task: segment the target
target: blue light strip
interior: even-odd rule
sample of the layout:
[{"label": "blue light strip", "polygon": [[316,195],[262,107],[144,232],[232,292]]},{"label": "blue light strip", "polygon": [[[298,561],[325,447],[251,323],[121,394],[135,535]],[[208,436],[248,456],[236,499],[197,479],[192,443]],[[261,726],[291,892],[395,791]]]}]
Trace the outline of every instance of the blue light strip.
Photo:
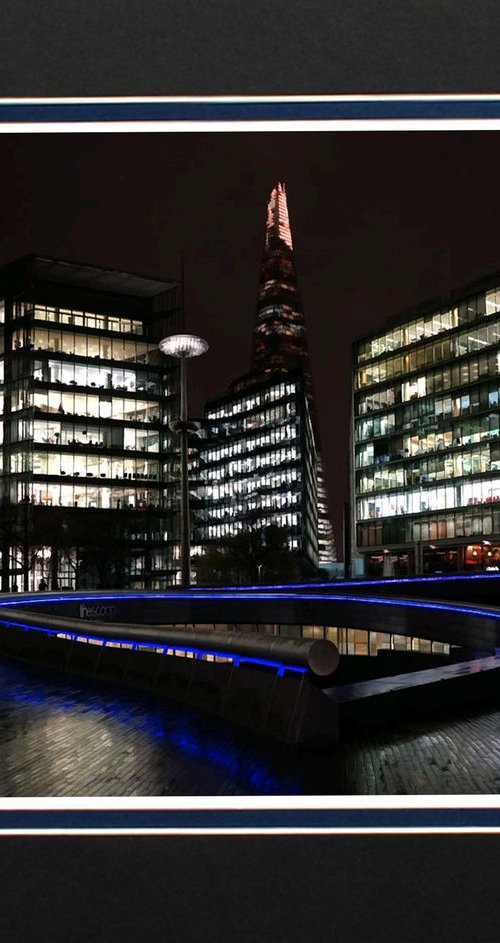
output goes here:
[{"label": "blue light strip", "polygon": [[[147,598],[156,599],[183,598],[206,598],[206,594],[210,593],[210,598],[215,598],[221,593],[231,593],[238,597],[250,592],[261,598],[271,598],[263,595],[266,591],[275,595],[274,590],[291,591],[301,589],[336,589],[335,595],[340,596],[345,588],[361,586],[368,589],[373,586],[407,585],[433,583],[462,582],[477,580],[500,580],[500,573],[469,574],[391,578],[376,580],[351,580],[332,582],[261,584],[244,586],[226,586],[214,588],[193,586],[185,593],[172,591],[147,594]],[[76,600],[87,601],[133,599],[144,599],[144,593],[132,593],[89,595],[72,591],[70,595],[56,596],[51,594],[35,596],[31,598],[22,598],[22,602],[26,604],[52,602],[62,602]],[[8,600],[0,599],[0,606],[19,606],[19,599]],[[308,598],[309,594],[297,598]]]},{"label": "blue light strip", "polygon": [[56,597],[52,596],[34,597],[25,599],[20,597],[15,600],[0,600],[0,608],[7,607],[22,608],[22,604],[47,604],[56,602],[114,600],[142,599],[187,600],[199,599],[204,600],[272,600],[303,601],[312,600],[332,603],[351,602],[419,609],[428,609],[490,617],[496,619],[500,619],[500,609],[487,609],[459,604],[425,600],[411,600],[395,597],[370,596],[343,594],[327,594],[283,592],[253,592],[245,590],[239,592],[227,591],[200,591],[195,595],[190,591],[171,593],[147,593],[87,595],[81,596],[74,593]]},{"label": "blue light strip", "polygon": [[[252,590],[259,591],[279,589],[286,590],[312,588],[328,588],[342,591],[343,587],[363,586],[368,588],[372,586],[384,586],[398,584],[418,584],[422,583],[467,581],[472,580],[500,580],[500,573],[483,573],[431,576],[395,578],[387,578],[376,580],[343,580],[323,582],[268,584],[261,584],[245,586],[234,586],[220,587],[220,590],[230,590],[236,593]],[[191,587],[191,592],[196,593],[207,591],[208,587]]]},{"label": "blue light strip", "polygon": [[277,669],[281,676],[286,669],[300,674],[307,673],[307,668],[286,665],[278,661],[268,660],[220,651],[202,649],[173,643],[167,645],[162,641],[155,642],[141,641],[133,641],[129,639],[107,638],[97,635],[91,635],[78,632],[66,631],[62,628],[54,629],[12,621],[0,618],[0,623],[5,624],[7,628],[12,627],[21,628],[25,631],[34,631],[41,632],[49,636],[70,636],[70,641],[94,641],[101,642],[104,648],[109,643],[131,647],[134,651],[139,647],[152,648],[157,652],[157,648],[162,648],[165,655],[167,651],[190,653],[201,659],[205,656],[210,656],[224,658],[232,662],[237,666],[242,663],[248,663]]}]

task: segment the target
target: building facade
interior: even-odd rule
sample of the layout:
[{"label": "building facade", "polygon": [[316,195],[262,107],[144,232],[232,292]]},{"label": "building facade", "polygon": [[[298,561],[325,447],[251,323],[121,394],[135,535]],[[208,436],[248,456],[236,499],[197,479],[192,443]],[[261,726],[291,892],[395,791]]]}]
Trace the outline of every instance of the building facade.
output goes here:
[{"label": "building facade", "polygon": [[263,255],[260,268],[257,307],[253,336],[250,373],[232,384],[227,392],[211,401],[206,407],[199,456],[199,473],[196,542],[199,546],[195,552],[252,527],[262,529],[274,523],[285,530],[289,549],[296,552],[304,577],[316,575],[318,567],[329,566],[336,559],[321,457],[302,301],[297,281],[285,186],[279,182],[270,195],[267,210]]},{"label": "building facade", "polygon": [[318,506],[318,566],[327,567],[335,561],[336,557],[326,484],[321,454],[321,449],[302,300],[297,278],[292,235],[289,217],[285,184],[279,182],[271,192],[268,204],[263,255],[260,270],[256,318],[254,327],[251,370],[255,372],[278,373],[297,368],[301,370],[313,428],[316,454],[316,490]]},{"label": "building facade", "polygon": [[316,453],[307,397],[300,368],[287,373],[250,375],[235,382],[226,394],[210,401],[206,409],[198,460],[198,472],[201,483],[200,506],[197,512],[197,543],[207,548],[248,529],[261,530],[271,525],[276,525],[286,530],[288,545],[307,569],[316,567],[318,560],[317,488],[315,469]]},{"label": "building facade", "polygon": [[392,321],[383,331],[354,343],[354,359],[351,500],[354,556],[353,572],[375,577],[427,573],[477,572],[500,569],[500,273],[453,294],[446,302],[429,303]]},{"label": "building facade", "polygon": [[168,425],[177,410],[178,366],[158,352],[158,341],[180,326],[181,297],[179,284],[44,258],[27,257],[0,269],[2,357],[0,364],[2,383],[0,433],[2,437],[1,516],[2,590],[98,586],[159,587],[176,580],[178,551],[175,527],[175,457]]}]

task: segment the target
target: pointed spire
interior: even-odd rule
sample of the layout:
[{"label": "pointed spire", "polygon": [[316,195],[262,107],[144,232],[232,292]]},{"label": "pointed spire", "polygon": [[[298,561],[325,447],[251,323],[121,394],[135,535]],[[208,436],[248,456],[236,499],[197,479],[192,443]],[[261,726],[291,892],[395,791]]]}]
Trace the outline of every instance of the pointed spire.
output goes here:
[{"label": "pointed spire", "polygon": [[253,338],[252,373],[285,372],[290,369],[301,368],[312,421],[315,440],[318,490],[318,529],[320,566],[336,559],[332,528],[328,511],[328,500],[323,470],[307,342],[301,297],[297,280],[285,184],[279,181],[271,192],[268,202],[264,249],[260,272],[257,312]]},{"label": "pointed spire", "polygon": [[277,240],[281,240],[293,251],[293,244],[289,220],[285,183],[278,182],[276,187],[272,190],[268,204],[268,209],[266,231],[266,249],[269,249],[271,243]]},{"label": "pointed spire", "polygon": [[309,380],[309,368],[307,344],[302,308],[302,303],[296,277],[291,229],[289,219],[285,183],[278,182],[271,192],[267,209],[264,249],[260,272],[258,304],[253,343],[252,370],[258,372],[280,371],[301,367],[307,380]]}]

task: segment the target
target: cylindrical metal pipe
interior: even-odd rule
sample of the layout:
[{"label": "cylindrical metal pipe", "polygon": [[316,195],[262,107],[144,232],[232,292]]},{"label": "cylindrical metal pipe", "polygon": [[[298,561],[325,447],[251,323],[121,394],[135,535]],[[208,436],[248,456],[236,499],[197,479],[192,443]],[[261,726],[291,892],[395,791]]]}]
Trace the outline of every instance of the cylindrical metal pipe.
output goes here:
[{"label": "cylindrical metal pipe", "polygon": [[190,585],[190,526],[188,448],[188,425],[186,363],[187,358],[196,357],[206,352],[209,343],[194,334],[173,334],[163,339],[159,344],[159,348],[164,354],[180,359],[180,415],[177,423],[172,424],[171,428],[179,434],[180,452],[180,540],[181,562],[181,577],[182,585],[186,587]]},{"label": "cylindrical metal pipe", "polygon": [[183,423],[187,421],[187,387],[186,364],[186,358],[185,354],[181,354],[180,357],[180,419]]},{"label": "cylindrical metal pipe", "polygon": [[12,609],[0,615],[0,623],[80,636],[87,636],[131,643],[153,643],[161,647],[196,650],[200,652],[215,653],[229,658],[255,660],[259,662],[306,669],[319,676],[328,676],[336,670],[339,660],[339,651],[333,643],[327,640],[295,639],[256,633],[211,631],[194,628],[175,628],[163,626],[93,622],[50,615],[46,616],[41,612],[32,612]]},{"label": "cylindrical metal pipe", "polygon": [[180,457],[181,515],[181,582],[184,587],[189,587],[190,583],[190,518],[189,495],[188,442],[187,417],[187,392],[186,357],[181,354],[180,361],[180,419],[181,423],[179,432],[180,440]]}]

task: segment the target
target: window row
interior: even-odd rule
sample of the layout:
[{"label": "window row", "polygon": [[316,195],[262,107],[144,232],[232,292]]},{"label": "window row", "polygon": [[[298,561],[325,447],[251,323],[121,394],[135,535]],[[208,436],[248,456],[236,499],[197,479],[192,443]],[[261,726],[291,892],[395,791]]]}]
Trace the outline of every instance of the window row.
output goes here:
[{"label": "window row", "polygon": [[[278,316],[283,321],[287,321],[292,324],[298,320],[302,320],[302,315],[300,311],[285,303],[280,300],[267,305],[259,305],[258,318],[259,321],[272,316]],[[290,290],[290,286],[283,283],[279,283],[279,287]],[[278,288],[278,283],[274,282],[269,284],[269,287]]]},{"label": "window row", "polygon": [[53,420],[30,420],[15,420],[11,424],[11,441],[23,441],[30,438],[37,443],[52,444],[66,446],[78,446],[84,448],[89,446],[117,450],[129,450],[147,452],[159,452],[159,431],[151,431],[147,429],[112,426],[88,426],[83,424]]},{"label": "window row", "polygon": [[280,312],[277,317],[269,316],[265,316],[259,315],[259,323],[257,329],[257,334],[265,336],[273,336],[281,334],[290,337],[297,337],[304,333],[304,326],[299,324],[291,324],[283,323]]},{"label": "window row", "polygon": [[474,450],[470,450],[454,453],[444,456],[436,455],[404,467],[386,466],[369,473],[358,474],[357,491],[362,494],[386,490],[393,490],[397,488],[463,476],[482,474],[492,471],[500,471],[500,445],[478,447]]},{"label": "window row", "polygon": [[398,491],[388,494],[381,494],[374,498],[359,499],[356,503],[356,514],[359,521],[398,515],[409,515],[432,511],[457,508],[469,505],[496,503],[500,502],[500,478],[467,481],[454,485],[447,485],[431,488],[422,486],[412,491]]},{"label": "window row", "polygon": [[369,396],[358,398],[356,415],[365,415],[379,410],[386,409],[403,402],[411,402],[447,390],[478,382],[481,378],[494,377],[500,373],[500,354],[496,351],[490,351],[476,357],[472,357],[465,361],[427,373],[400,384],[375,392]]},{"label": "window row", "polygon": [[449,418],[467,417],[477,412],[499,407],[499,393],[498,380],[463,389],[460,394],[417,400],[403,407],[397,407],[395,411],[384,415],[374,416],[367,419],[355,420],[355,437],[357,442],[389,434],[399,430],[427,428]]},{"label": "window row", "polygon": [[216,419],[229,418],[240,413],[246,413],[258,406],[261,406],[267,403],[282,399],[295,393],[297,388],[295,383],[290,382],[286,383],[282,383],[261,392],[249,393],[239,400],[230,402],[207,411],[207,419]]},{"label": "window row", "polygon": [[115,457],[96,454],[81,454],[19,451],[11,453],[8,459],[10,466],[10,473],[15,474],[32,472],[36,475],[46,475],[80,477],[113,478],[141,480],[159,480],[159,466],[157,461],[138,458],[131,458]]},{"label": "window row", "polygon": [[394,377],[406,375],[424,367],[470,354],[482,351],[487,347],[498,345],[500,341],[500,321],[496,319],[491,324],[474,328],[442,341],[435,341],[424,345],[411,352],[384,360],[359,369],[356,373],[356,388],[360,389],[375,383],[384,383]]},{"label": "window row", "polygon": [[437,432],[422,430],[412,435],[396,436],[359,446],[356,450],[356,467],[360,468],[375,464],[386,463],[448,449],[454,447],[475,444],[500,437],[500,414],[496,412],[451,423],[448,428]]},{"label": "window row", "polygon": [[220,483],[206,485],[201,491],[201,496],[215,501],[226,497],[231,498],[239,495],[258,494],[264,494],[269,491],[274,492],[281,490],[299,490],[301,486],[301,470],[297,468],[283,470],[274,474],[270,473],[263,476],[253,476],[249,479],[241,479],[227,480]]},{"label": "window row", "polygon": [[83,327],[93,330],[111,331],[124,334],[143,334],[143,326],[141,321],[132,319],[128,317],[111,316],[71,309],[67,309],[30,303],[21,303],[16,306],[15,317],[26,316],[32,316],[37,320],[56,323],[66,324],[77,327]]},{"label": "window row", "polygon": [[500,533],[500,507],[478,507],[461,511],[457,510],[442,516],[426,517],[417,520],[398,517],[382,521],[357,524],[357,546],[361,548],[378,546],[383,547],[391,544],[450,539],[475,536],[490,540],[492,535]]},{"label": "window row", "polygon": [[[197,512],[199,520],[209,521],[229,519],[239,517],[254,516],[258,510],[279,510],[291,508],[300,502],[300,495],[289,492],[273,496],[269,495],[261,496],[255,501],[255,495],[250,494],[246,501],[235,500],[217,505],[211,502]],[[292,523],[297,524],[298,519]]]},{"label": "window row", "polygon": [[[462,363],[432,371],[420,377],[415,377],[410,381],[378,391],[370,396],[362,397],[358,400],[356,415],[361,416],[383,409],[387,409],[398,404],[419,399],[423,397],[460,387],[470,383],[477,383],[481,378],[494,377],[500,373],[500,360],[497,352],[491,351],[478,357],[472,357]],[[498,381],[496,381],[496,390],[498,398]]]},{"label": "window row", "polygon": [[235,455],[251,452],[286,441],[293,441],[298,437],[299,431],[296,426],[288,424],[271,427],[262,434],[236,440],[227,445],[216,447],[211,446],[207,447],[200,446],[200,464],[217,463],[224,459],[230,458]]},{"label": "window row", "polygon": [[[201,541],[225,538],[230,537],[243,530],[247,523],[240,519],[228,522],[212,524],[205,526],[199,526],[197,529],[197,539]],[[275,525],[289,530],[298,526],[299,516],[293,513],[283,513],[279,514],[270,512],[258,517],[252,522],[254,527],[258,529],[265,528],[271,525]],[[289,545],[291,548],[291,534],[289,540]]]},{"label": "window row", "polygon": [[157,510],[160,506],[161,494],[159,490],[154,488],[128,488],[123,486],[103,487],[98,487],[87,484],[56,484],[34,481],[27,489],[25,484],[17,484],[17,501],[20,503],[27,500],[31,503],[40,505],[88,508],[131,509],[144,510],[149,508]]},{"label": "window row", "polygon": [[484,293],[465,299],[457,306],[451,309],[439,311],[429,315],[412,320],[377,337],[361,342],[358,347],[357,356],[361,363],[406,346],[437,335],[441,333],[472,322],[481,317],[493,315],[500,311],[500,288],[496,288]]},{"label": "window row", "polygon": [[267,428],[277,424],[287,422],[285,421],[296,415],[296,404],[293,400],[280,405],[246,415],[232,422],[210,422],[206,429],[206,435],[210,437],[217,437],[222,439],[231,436],[256,429]]},{"label": "window row", "polygon": [[39,328],[24,329],[19,328],[14,331],[12,338],[12,350],[26,349],[37,351],[45,351],[72,356],[124,362],[162,364],[161,355],[156,344],[138,340],[130,340],[124,335],[113,337],[99,336],[73,332]]},{"label": "window row", "polygon": [[207,480],[220,480],[232,477],[236,475],[251,473],[262,467],[267,467],[278,466],[297,461],[299,454],[297,449],[293,446],[288,448],[265,453],[244,459],[226,461],[222,465],[213,467],[208,467],[203,473]]},{"label": "window row", "polygon": [[[158,395],[163,391],[159,373],[142,369],[129,369],[66,363],[50,360],[46,362],[34,362],[33,379],[39,382],[76,386],[84,386],[110,390],[117,390],[125,392],[146,392]],[[16,371],[12,371],[15,379]]]},{"label": "window row", "polygon": [[[152,423],[159,423],[161,418],[159,402],[150,401],[105,394],[85,394],[64,392],[57,390],[37,390],[33,392],[23,389],[19,389],[12,392],[11,408],[13,412],[33,406],[38,410],[54,414],[72,416],[80,418],[97,418],[105,420]],[[172,417],[168,410],[164,412],[164,423],[168,422]]]},{"label": "window row", "polygon": [[[83,549],[67,547],[59,552],[57,574],[57,585],[60,590],[93,589],[101,586],[101,575],[90,554]],[[146,556],[139,551],[127,549],[123,554],[122,559],[128,585],[133,581],[133,588],[139,589],[145,588],[144,580],[140,580],[139,576],[147,572],[147,567],[156,574],[171,567],[171,547],[163,551],[154,550]],[[28,577],[28,591],[35,592],[44,584],[51,588],[52,576],[52,547],[36,547]],[[10,572],[13,576],[12,582],[19,589],[19,576],[23,566],[23,547],[12,547],[10,557]],[[153,589],[164,588],[164,577],[160,580],[148,579],[148,588]],[[61,637],[74,638],[61,633]]]},{"label": "window row", "polygon": [[[449,654],[450,646],[446,643],[433,641],[411,636],[405,636],[362,629],[326,626],[307,626],[303,625],[300,637],[306,638],[323,639],[331,641],[336,645],[340,653],[344,655],[367,655],[376,656],[379,650],[406,651],[429,653]],[[286,630],[279,634],[286,635]]]}]

